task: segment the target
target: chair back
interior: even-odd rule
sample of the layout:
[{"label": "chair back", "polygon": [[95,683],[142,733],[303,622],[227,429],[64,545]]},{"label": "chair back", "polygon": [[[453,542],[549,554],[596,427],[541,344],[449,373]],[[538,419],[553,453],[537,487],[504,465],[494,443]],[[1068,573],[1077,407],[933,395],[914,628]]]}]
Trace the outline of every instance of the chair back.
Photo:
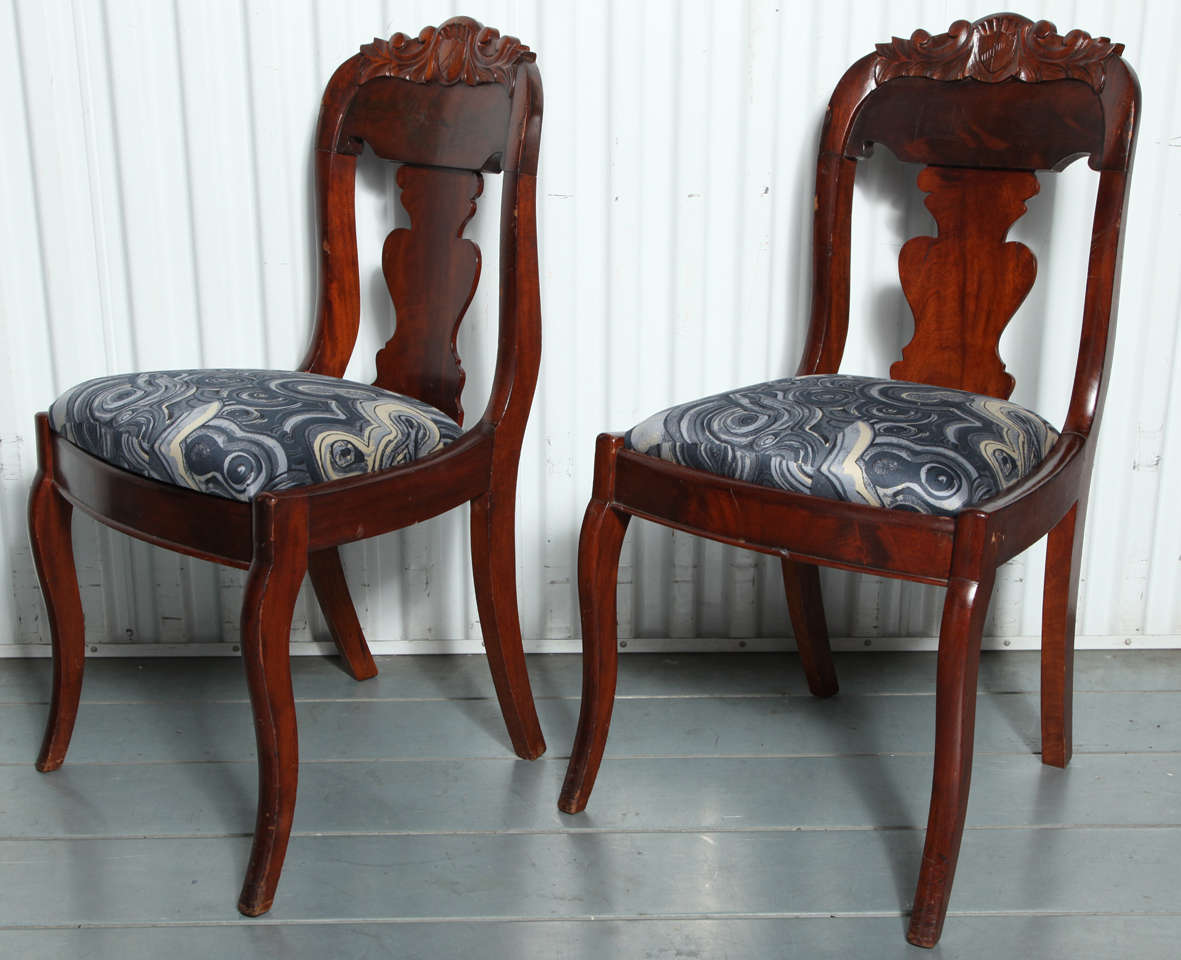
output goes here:
[{"label": "chair back", "polygon": [[997,351],[1001,333],[1035,282],[1036,259],[1026,246],[1005,237],[1039,187],[1035,171],[1058,171],[1084,155],[1099,174],[1080,348],[1073,395],[1065,429],[1087,434],[1097,418],[1105,385],[1115,313],[1123,214],[1141,99],[1135,74],[1121,57],[1123,46],[1076,30],[1062,37],[1051,23],[1003,13],[973,22],[957,21],[941,36],[918,30],[907,40],[896,38],[854,64],[841,79],[830,102],[821,137],[816,190],[812,316],[800,374],[838,370],[848,327],[850,232],[853,181],[857,162],[882,143],[901,160],[925,165],[917,178],[938,228],[936,237],[915,237],[902,246],[899,277],[915,319],[914,335],[890,370],[893,378],[959,388],[1005,398],[1015,385]]},{"label": "chair back", "polygon": [[480,248],[461,234],[475,212],[485,173],[503,173],[500,270],[500,336],[492,396],[484,418],[497,423],[511,404],[513,390],[522,386],[527,410],[541,352],[535,216],[535,185],[542,105],[541,84],[533,53],[517,39],[458,16],[437,27],[427,27],[415,38],[399,33],[387,41],[377,39],[337,68],[324,93],[315,144],[317,201],[320,237],[320,293],[316,329],[302,369],[342,377],[358,333],[360,301],[355,214],[356,158],[367,143],[377,156],[401,164],[396,177],[411,226],[391,231],[383,247],[382,268],[396,312],[395,333],[378,353],[376,385],[426,401],[462,423],[461,393],[465,377],[456,346],[459,325],[474,295],[480,272]]}]

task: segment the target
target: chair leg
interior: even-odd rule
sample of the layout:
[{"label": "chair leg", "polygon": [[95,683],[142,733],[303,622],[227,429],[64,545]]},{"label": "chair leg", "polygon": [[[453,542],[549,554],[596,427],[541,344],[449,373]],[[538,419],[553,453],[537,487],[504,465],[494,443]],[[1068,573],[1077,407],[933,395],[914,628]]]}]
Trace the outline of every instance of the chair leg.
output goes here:
[{"label": "chair leg", "polygon": [[494,482],[489,491],[471,502],[471,545],[474,582],[487,659],[504,720],[514,751],[524,759],[537,759],[546,748],[533,700],[522,643],[516,592],[515,546],[515,476],[507,482]]},{"label": "chair leg", "polygon": [[254,841],[238,907],[245,916],[259,916],[271,908],[281,871],[292,825],[298,777],[298,748],[296,719],[289,658],[289,641],[294,605],[307,565],[307,534],[306,505],[301,501],[282,501],[265,493],[254,502],[255,555],[247,580],[242,610],[242,646],[255,727],[259,768],[258,808]]},{"label": "chair leg", "polygon": [[630,515],[614,509],[601,499],[591,499],[586,511],[579,540],[578,574],[583,636],[583,683],[579,723],[559,801],[559,809],[570,814],[581,812],[586,807],[602,758],[608,733],[615,695],[618,659],[616,594],[619,557]]},{"label": "chair leg", "polygon": [[1081,560],[1085,502],[1075,504],[1048,535],[1043,601],[1041,679],[1042,763],[1064,768],[1072,757],[1072,710],[1076,606]]},{"label": "chair leg", "polygon": [[938,648],[936,692],[936,734],[932,793],[922,863],[907,938],[912,944],[931,948],[939,939],[947,910],[964,826],[970,786],[979,659],[982,632],[995,574],[991,569],[979,582],[953,576],[947,589]]},{"label": "chair leg", "polygon": [[832,659],[820,585],[818,568],[814,565],[795,561],[785,557],[782,561],[782,572],[790,616],[800,658],[811,694],[820,697],[829,697],[837,693],[839,688]]},{"label": "chair leg", "polygon": [[308,571],[315,594],[328,625],[334,643],[351,676],[359,681],[371,678],[379,673],[367,644],[349,592],[338,549],[332,547],[310,553],[308,559]]},{"label": "chair leg", "polygon": [[56,488],[52,479],[52,450],[47,422],[38,417],[39,471],[31,489],[28,517],[32,552],[46,607],[52,642],[53,667],[51,701],[44,736],[35,767],[42,772],[54,771],[62,765],[71,739],[79,704],[85,657],[84,620],[72,546],[71,523],[72,507]]}]

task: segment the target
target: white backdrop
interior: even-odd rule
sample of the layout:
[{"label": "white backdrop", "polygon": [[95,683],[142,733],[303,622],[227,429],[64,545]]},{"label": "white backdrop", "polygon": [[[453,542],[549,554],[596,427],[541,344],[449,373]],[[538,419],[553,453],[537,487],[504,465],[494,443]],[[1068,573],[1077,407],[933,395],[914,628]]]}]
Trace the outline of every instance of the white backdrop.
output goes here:
[{"label": "white backdrop", "polygon": [[[5,344],[0,392],[1,653],[44,652],[48,635],[25,535],[25,495],[35,467],[31,417],[74,381],[126,370],[194,366],[293,366],[310,335],[315,282],[309,147],[322,87],[336,65],[372,36],[414,31],[461,12],[520,37],[536,51],[546,90],[540,195],[545,347],[542,374],[522,460],[518,520],[518,578],[526,643],[531,650],[577,649],[576,545],[598,431],[624,428],[673,402],[792,372],[805,328],[814,147],[824,104],[845,67],[879,41],[995,12],[991,2],[643,2],[308,0],[1,0],[0,5],[0,212],[0,290]],[[1181,396],[1177,329],[1181,299],[1181,108],[1176,60],[1181,20],[1175,0],[1044,2],[1021,12],[1124,41],[1145,93],[1126,244],[1120,329],[1088,525],[1079,622],[1083,646],[1177,646],[1181,636]],[[636,522],[625,543],[620,586],[621,636],[632,650],[783,647],[789,629],[776,562]],[[81,516],[74,530],[90,642],[97,652],[223,651],[236,642],[242,574],[136,543]],[[463,511],[344,551],[363,626],[378,652],[480,649]],[[1093,184],[1083,163],[1043,187],[1014,233],[1039,255],[1038,283],[1001,343],[1018,385],[1014,398],[1059,421],[1065,411],[1080,314]],[[855,195],[854,318],[845,370],[884,374],[910,323],[895,274],[898,246],[931,226],[909,169],[882,155],[869,162]],[[924,647],[937,629],[940,590],[826,570],[824,579],[831,630],[841,646]],[[373,378],[373,353],[389,333],[390,310],[378,267],[381,241],[394,223],[391,175],[370,157],[362,165],[358,215],[367,304],[353,376]],[[1037,645],[1043,554],[1039,546],[1003,569],[987,630],[990,645]],[[465,408],[479,411],[489,386],[496,302],[484,284],[459,336],[469,376]],[[484,249],[484,278],[495,277],[497,184],[491,176],[471,234]],[[310,651],[327,637],[312,600],[299,604],[293,639]]]}]

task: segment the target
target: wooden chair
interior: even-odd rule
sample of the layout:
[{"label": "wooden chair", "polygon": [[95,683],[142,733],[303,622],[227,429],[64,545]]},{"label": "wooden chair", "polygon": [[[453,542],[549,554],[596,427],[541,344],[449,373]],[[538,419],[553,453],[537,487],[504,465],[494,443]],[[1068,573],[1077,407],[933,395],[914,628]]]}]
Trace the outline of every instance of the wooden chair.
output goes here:
[{"label": "wooden chair", "polygon": [[[1071,755],[1072,658],[1082,533],[1098,423],[1110,368],[1124,208],[1139,108],[1138,82],[1114,43],[1076,31],[1061,38],[1053,25],[1006,14],[886,43],[850,67],[835,89],[823,126],[816,179],[811,322],[797,378],[763,384],[665,410],[624,434],[598,437],[592,498],[586,510],[579,547],[579,581],[584,639],[584,682],[580,721],[559,805],[568,814],[584,809],[604,751],[616,682],[616,579],[621,542],[632,515],[779,557],[802,664],[814,695],[829,696],[837,690],[819,587],[817,564],[947,586],[937,657],[934,779],[924,853],[908,934],[911,943],[931,947],[940,937],[961,839],[969,790],[980,637],[997,567],[1048,534],[1042,646],[1042,761],[1064,767]],[[1005,402],[1014,384],[997,355],[1001,332],[1033,284],[1036,264],[1028,248],[1004,238],[1039,186],[1034,171],[1057,171],[1083,155],[1099,175],[1077,367],[1068,415],[1059,432],[1031,412]],[[938,237],[914,237],[901,249],[900,278],[915,318],[915,335],[885,381],[838,375],[848,324],[851,203],[855,170],[877,142],[902,160],[924,165],[917,179],[938,225]]]},{"label": "wooden chair", "polygon": [[[70,517],[73,506],[130,535],[192,556],[249,570],[242,610],[242,645],[257,738],[260,778],[256,833],[238,910],[254,917],[271,907],[288,842],[298,781],[297,730],[289,662],[289,635],[296,593],[307,571],[336,645],[355,679],[377,673],[349,596],[337,546],[404,527],[470,501],[474,580],[488,660],[513,748],[522,758],[536,758],[546,749],[534,707],[521,642],[515,587],[514,509],[517,466],[540,359],[540,316],[534,198],[543,98],[534,54],[518,41],[461,16],[412,38],[401,34],[365,46],[336,70],[324,94],[314,146],[320,241],[320,299],[313,341],[299,371],[175,371],[108,378],[77,386],[36,419],[40,469],[30,496],[30,534],[53,635],[53,698],[37,768],[49,772],[63,763],[78,707],[84,659],[83,617],[71,547]],[[397,313],[396,331],[378,354],[375,386],[342,382],[359,324],[359,280],[354,202],[356,159],[366,142],[379,157],[402,163],[397,176],[412,225],[388,235],[381,264]],[[456,350],[457,329],[479,280],[479,249],[461,236],[482,188],[482,172],[502,173],[499,340],[492,392],[480,421],[464,432],[460,395],[465,377]]]}]

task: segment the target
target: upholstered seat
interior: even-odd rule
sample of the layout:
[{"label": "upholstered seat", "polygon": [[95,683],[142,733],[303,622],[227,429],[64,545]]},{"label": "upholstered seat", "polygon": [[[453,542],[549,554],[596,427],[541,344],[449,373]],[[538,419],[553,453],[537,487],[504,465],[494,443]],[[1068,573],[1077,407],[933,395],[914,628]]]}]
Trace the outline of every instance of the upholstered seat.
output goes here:
[{"label": "upholstered seat", "polygon": [[160,481],[235,500],[249,500],[262,491],[286,489],[387,469],[428,455],[460,436],[461,428],[445,414],[424,402],[372,386],[316,374],[246,369],[211,369],[147,372],[99,378],[75,386],[56,400],[49,413],[52,429],[83,450],[115,466]]},{"label": "upholstered seat", "polygon": [[626,448],[718,475],[801,494],[946,516],[990,498],[1028,474],[1044,457],[1059,435],[1043,418],[1021,406],[989,396],[910,382],[841,375],[813,375],[772,381],[681,404],[651,416],[626,434]]}]

